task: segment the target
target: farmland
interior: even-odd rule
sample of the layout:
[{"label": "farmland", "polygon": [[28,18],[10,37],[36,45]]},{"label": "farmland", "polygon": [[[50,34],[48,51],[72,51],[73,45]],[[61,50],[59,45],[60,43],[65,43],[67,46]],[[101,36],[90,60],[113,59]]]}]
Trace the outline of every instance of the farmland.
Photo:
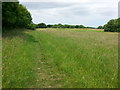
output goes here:
[{"label": "farmland", "polygon": [[118,63],[118,33],[108,32],[103,32],[103,30],[81,29],[52,29],[46,28],[48,29],[27,30],[20,30],[20,29],[7,32],[7,31],[3,33],[2,46],[2,57],[3,61],[2,65],[3,69],[3,79],[2,84],[3,88],[38,88],[114,88],[119,86],[117,86],[118,80],[117,81]]}]

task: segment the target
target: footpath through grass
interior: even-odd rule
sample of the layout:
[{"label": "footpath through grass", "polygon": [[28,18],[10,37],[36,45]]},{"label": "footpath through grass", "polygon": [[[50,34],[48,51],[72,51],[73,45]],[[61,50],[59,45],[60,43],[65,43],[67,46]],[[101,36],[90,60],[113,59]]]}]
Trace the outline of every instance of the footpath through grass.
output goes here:
[{"label": "footpath through grass", "polygon": [[53,30],[49,29],[45,30],[46,29],[39,29],[35,31],[26,30],[28,31],[22,30],[21,32],[20,30],[8,32],[5,34],[3,34],[3,51],[2,49],[3,57],[3,88],[11,87],[12,88],[16,88],[21,87],[25,88],[29,87],[40,88],[53,88],[57,87],[64,88],[64,87],[71,88],[109,88],[118,87],[117,85],[118,81],[117,79],[118,63],[118,34],[116,33],[96,32],[91,30],[89,31],[84,32],[79,30],[66,30],[56,29],[58,30],[53,29]]}]

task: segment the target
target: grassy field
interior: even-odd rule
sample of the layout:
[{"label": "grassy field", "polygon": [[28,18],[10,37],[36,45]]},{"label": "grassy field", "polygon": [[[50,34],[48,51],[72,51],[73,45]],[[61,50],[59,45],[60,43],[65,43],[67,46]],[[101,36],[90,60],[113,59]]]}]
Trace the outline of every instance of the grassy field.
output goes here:
[{"label": "grassy field", "polygon": [[107,32],[103,32],[103,30],[99,30],[71,29],[37,29],[36,31],[26,30],[16,30],[4,33],[3,34],[3,44],[2,53],[3,65],[2,63],[3,69],[3,80],[2,84],[3,88],[41,88],[95,88],[113,88],[118,87],[117,83],[118,83],[117,75],[118,69],[118,33]]}]

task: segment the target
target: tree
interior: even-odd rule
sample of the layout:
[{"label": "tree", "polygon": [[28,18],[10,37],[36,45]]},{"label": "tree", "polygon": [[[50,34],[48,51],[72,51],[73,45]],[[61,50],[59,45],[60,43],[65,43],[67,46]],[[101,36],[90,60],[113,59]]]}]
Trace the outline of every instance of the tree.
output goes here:
[{"label": "tree", "polygon": [[69,25],[69,28],[75,28],[75,26],[73,25]]},{"label": "tree", "polygon": [[58,25],[56,24],[51,27],[53,28],[58,28]]},{"label": "tree", "polygon": [[65,25],[60,24],[57,24],[53,25],[47,25],[48,28],[87,28],[85,26],[81,25],[69,25],[65,24]]},{"label": "tree", "polygon": [[120,28],[119,27],[118,23],[119,19],[114,19],[110,20],[107,24],[104,25],[104,31],[106,32],[110,31],[111,32],[118,32]]},{"label": "tree", "polygon": [[3,28],[27,28],[29,24],[32,24],[32,18],[30,13],[26,8],[26,7],[21,4],[18,3],[20,2],[3,2],[2,5],[2,22]]},{"label": "tree", "polygon": [[76,25],[75,28],[79,28],[79,25]]},{"label": "tree", "polygon": [[117,24],[118,28],[117,26],[117,31],[120,32],[120,18],[118,18],[118,26]]},{"label": "tree", "polygon": [[63,25],[62,24],[58,24],[57,27],[58,28],[63,28]]},{"label": "tree", "polygon": [[32,18],[30,13],[26,8],[26,7],[21,4],[19,4],[18,9],[17,18],[18,16],[17,21],[18,22],[16,22],[18,27],[22,27],[20,28],[25,27],[26,27],[30,24],[32,24]]},{"label": "tree", "polygon": [[84,25],[80,25],[79,28],[85,28],[85,26]]},{"label": "tree", "polygon": [[47,25],[47,28],[52,28],[53,25],[49,25],[51,24]]},{"label": "tree", "polygon": [[97,30],[98,29],[103,29],[103,26],[98,26]]},{"label": "tree", "polygon": [[40,28],[47,28],[47,25],[44,23],[40,23],[40,25],[39,23],[37,27]]},{"label": "tree", "polygon": [[35,24],[28,24],[27,29],[35,30],[37,25]]},{"label": "tree", "polygon": [[[18,13],[17,9],[19,4],[18,2],[3,2],[2,5],[2,23],[3,27],[7,27],[12,28],[10,27],[15,27],[15,23],[17,22],[17,17],[16,13]],[[13,12],[13,10],[14,10],[14,11]]]}]

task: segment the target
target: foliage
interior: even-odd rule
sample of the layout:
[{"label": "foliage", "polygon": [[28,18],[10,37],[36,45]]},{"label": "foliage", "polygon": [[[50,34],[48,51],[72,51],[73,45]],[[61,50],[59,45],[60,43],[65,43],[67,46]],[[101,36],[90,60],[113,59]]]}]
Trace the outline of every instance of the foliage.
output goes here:
[{"label": "foliage", "polygon": [[65,24],[65,25],[60,24],[50,25],[51,24],[47,25],[47,28],[85,28],[85,26],[81,25],[69,25]]},{"label": "foliage", "polygon": [[118,28],[117,29],[119,33],[120,31],[120,18],[118,18]]},{"label": "foliage", "polygon": [[18,3],[20,2],[3,2],[2,5],[2,22],[3,28],[25,28],[30,24],[32,23],[32,18],[30,13],[26,8],[26,7],[21,4]]},{"label": "foliage", "polygon": [[49,25],[51,24],[47,25],[47,28],[52,28],[53,25]]},{"label": "foliage", "polygon": [[47,25],[44,23],[39,23],[37,26],[37,28],[47,28]]},{"label": "foliage", "polygon": [[85,28],[96,29],[95,27],[94,27],[87,27]]},{"label": "foliage", "polygon": [[27,28],[33,30],[37,29],[36,28],[36,24],[28,24]]},{"label": "foliage", "polygon": [[85,26],[83,25],[79,25],[79,28],[85,28]]},{"label": "foliage", "polygon": [[30,13],[26,8],[27,7],[25,7],[21,4],[19,4],[18,8],[19,12],[18,13],[18,17],[19,17],[17,21],[19,21],[17,23],[19,27],[28,27],[26,26],[32,23],[32,19]]},{"label": "foliage", "polygon": [[104,25],[104,31],[107,32],[120,32],[120,24],[119,26],[120,19],[114,19],[110,20],[107,24]]},{"label": "foliage", "polygon": [[97,30],[98,29],[103,29],[105,27],[101,26],[98,26]]}]

